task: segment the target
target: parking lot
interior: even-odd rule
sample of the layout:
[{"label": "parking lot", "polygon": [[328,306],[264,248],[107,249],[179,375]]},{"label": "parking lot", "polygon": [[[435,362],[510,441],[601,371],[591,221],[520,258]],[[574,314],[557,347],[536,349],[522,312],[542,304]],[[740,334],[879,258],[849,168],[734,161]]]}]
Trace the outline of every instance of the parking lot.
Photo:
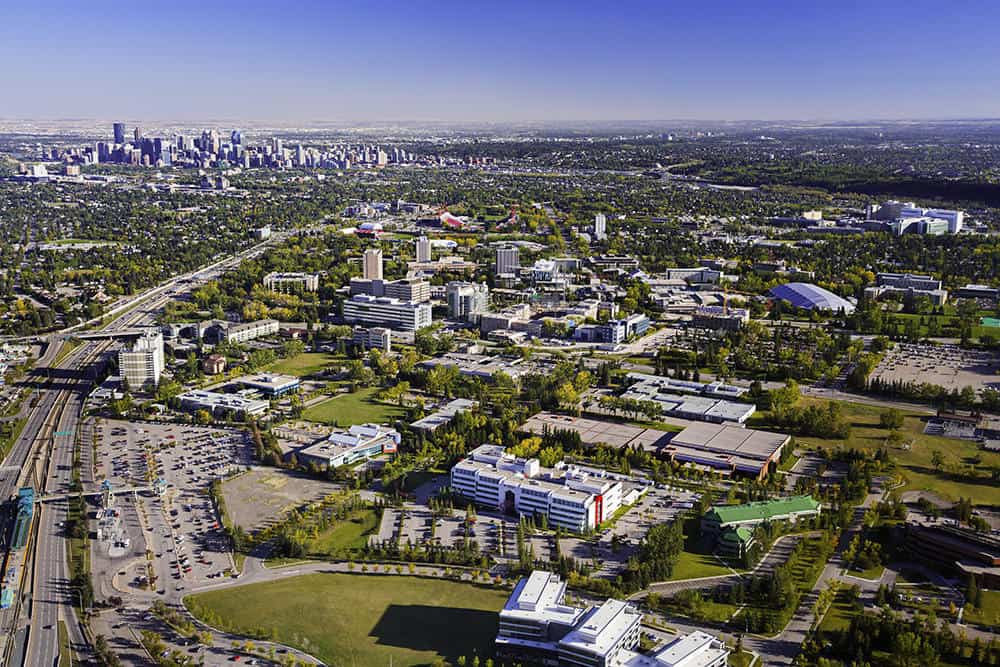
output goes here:
[{"label": "parking lot", "polygon": [[[565,534],[560,538],[559,553],[589,563],[596,563],[598,575],[612,578],[621,572],[652,525],[674,521],[698,500],[698,493],[678,488],[648,486],[645,493],[632,507],[598,535],[588,538]],[[432,540],[437,544],[456,547],[461,546],[466,538],[466,510],[457,508],[450,516],[434,518],[425,505],[410,503],[401,508],[388,508],[384,511],[378,534],[371,537],[373,542],[389,542],[399,538],[402,543],[420,544]],[[475,540],[482,550],[500,559],[517,559],[518,517],[477,507],[477,519],[469,528],[469,539]],[[526,545],[532,549],[536,559],[551,560],[555,554],[555,537],[551,531],[539,531],[526,537]],[[400,523],[401,512],[406,515]]]},{"label": "parking lot", "polygon": [[[221,528],[208,492],[211,482],[248,466],[251,454],[250,444],[243,432],[184,425],[139,423],[110,420],[97,425],[95,432],[98,442],[97,479],[106,478],[114,489],[149,486],[161,480],[162,495],[150,490],[141,492],[139,508],[124,504],[123,518],[130,532],[143,532],[147,549],[151,552],[157,592],[165,593],[165,585],[168,581],[176,591],[183,591],[185,587],[220,577],[233,566],[227,537]],[[134,572],[119,573],[131,587],[145,587],[141,567]],[[141,536],[131,535],[133,542]],[[133,516],[142,519],[135,524]]]},{"label": "parking lot", "polygon": [[950,390],[959,390],[969,385],[979,392],[984,387],[1000,385],[1000,356],[987,351],[967,350],[954,345],[929,345],[900,343],[886,353],[881,362],[872,373],[872,377],[890,382],[897,381],[935,384]]}]

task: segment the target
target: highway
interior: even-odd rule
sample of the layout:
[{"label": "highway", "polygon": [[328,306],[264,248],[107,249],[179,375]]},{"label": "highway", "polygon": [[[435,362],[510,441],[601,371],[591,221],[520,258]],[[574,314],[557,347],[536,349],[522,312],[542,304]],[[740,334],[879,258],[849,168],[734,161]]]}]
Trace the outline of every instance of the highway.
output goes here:
[{"label": "highway", "polygon": [[[22,485],[34,486],[39,496],[67,494],[71,485],[74,444],[84,402],[93,380],[91,369],[111,347],[110,341],[87,342],[56,362],[63,343],[74,331],[101,323],[101,318],[49,335],[49,344],[29,379],[38,386],[24,428],[0,468],[0,497],[8,498]],[[29,628],[24,665],[58,665],[59,653],[58,620],[64,620],[70,633],[70,640],[78,652],[86,650],[87,643],[78,625],[73,607],[77,600],[71,587],[62,525],[66,522],[67,503],[66,499],[56,499],[36,506],[37,532],[25,557],[31,575],[25,577],[21,599],[31,602],[25,607],[16,605],[0,615],[0,625],[5,640],[2,659],[5,665],[12,654],[13,638],[26,614]],[[287,234],[275,234],[269,239],[234,256],[217,261],[196,271],[172,278],[158,286],[121,302],[104,316],[118,315],[102,332],[116,332],[129,328],[153,325],[156,315],[170,299],[220,275],[246,259],[260,254],[267,245],[282,240]]]}]

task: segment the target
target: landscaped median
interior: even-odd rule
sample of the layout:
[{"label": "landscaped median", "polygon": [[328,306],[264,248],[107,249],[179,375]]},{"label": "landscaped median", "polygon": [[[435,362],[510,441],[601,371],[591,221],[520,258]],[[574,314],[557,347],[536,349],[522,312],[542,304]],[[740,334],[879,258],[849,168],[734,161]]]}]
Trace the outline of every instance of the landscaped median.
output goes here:
[{"label": "landscaped median", "polygon": [[454,663],[463,655],[471,665],[475,655],[484,660],[492,654],[493,641],[497,634],[498,614],[510,593],[507,587],[414,576],[323,573],[290,577],[271,582],[245,585],[193,595],[184,600],[193,616],[213,627],[235,634],[278,642],[304,650],[330,664],[392,664],[400,667],[431,664],[444,659]]}]

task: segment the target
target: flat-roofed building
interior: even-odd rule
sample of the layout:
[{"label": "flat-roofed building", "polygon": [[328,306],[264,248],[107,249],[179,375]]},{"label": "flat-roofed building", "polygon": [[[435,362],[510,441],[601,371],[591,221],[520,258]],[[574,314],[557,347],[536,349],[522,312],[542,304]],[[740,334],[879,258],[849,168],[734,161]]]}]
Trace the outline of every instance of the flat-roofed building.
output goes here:
[{"label": "flat-roofed building", "polygon": [[865,295],[873,299],[878,299],[884,294],[900,294],[908,297],[921,296],[928,298],[933,305],[941,305],[947,302],[948,292],[942,288],[942,282],[930,276],[904,273],[877,273],[876,278],[876,285],[865,289]]},{"label": "flat-roofed building", "polygon": [[566,585],[556,574],[537,570],[518,582],[499,615],[499,627],[495,644],[497,655],[506,660],[562,667],[725,667],[729,651],[721,640],[701,631],[680,635],[655,651],[644,653],[635,651],[640,639],[642,612],[628,602],[612,599],[587,608],[565,604]]},{"label": "flat-roofed building", "polygon": [[752,475],[761,479],[765,476],[771,463],[777,463],[782,450],[791,440],[790,435],[749,429],[729,425],[706,423],[694,423],[672,437],[659,451],[662,456],[681,462],[707,466],[718,469]]},{"label": "flat-roofed building", "polygon": [[223,417],[230,413],[238,417],[243,416],[260,416],[267,412],[270,406],[269,401],[246,398],[237,394],[230,394],[200,390],[194,390],[180,394],[177,398],[182,408],[190,411],[205,410],[216,417]]},{"label": "flat-roofed building", "polygon": [[299,390],[301,383],[298,377],[268,373],[258,373],[237,378],[236,382],[246,387],[257,391],[270,398],[276,398]]},{"label": "flat-roofed building", "polygon": [[263,320],[234,324],[229,324],[224,327],[223,337],[228,342],[237,344],[263,337],[277,335],[280,327],[278,320],[272,319],[267,319]]},{"label": "flat-roofed building", "polygon": [[357,346],[366,350],[377,349],[387,353],[391,352],[391,333],[388,328],[380,327],[361,327],[355,326],[352,331],[352,343]]},{"label": "flat-roofed building", "polygon": [[481,445],[454,466],[450,473],[452,489],[458,494],[480,505],[503,512],[528,517],[546,517],[549,524],[577,532],[584,532],[595,528],[614,513],[621,505],[622,487],[620,482],[595,476],[571,466],[560,469],[542,468],[537,459],[522,459],[506,453],[503,447],[495,445]]},{"label": "flat-roofed building", "polygon": [[384,297],[376,297],[362,294],[358,294],[343,303],[343,316],[346,321],[401,330],[414,331],[432,325],[432,310],[430,304],[405,301]]},{"label": "flat-roofed building", "polygon": [[319,278],[318,274],[314,274],[294,272],[273,272],[266,275],[263,280],[264,287],[272,291],[287,292],[301,291],[314,292],[318,290]]},{"label": "flat-roofed building", "polygon": [[629,653],[639,642],[642,614],[637,608],[621,600],[609,599],[597,607],[589,609],[571,632],[558,641],[558,653],[560,664],[584,667],[611,667],[619,664],[619,659],[623,657],[631,657]]},{"label": "flat-roofed building", "polygon": [[[748,403],[741,403],[706,395],[685,395],[671,391],[675,388],[680,389],[684,386],[670,378],[634,373],[627,376],[632,382],[621,396],[627,399],[655,403],[659,405],[664,415],[679,418],[719,423],[729,422],[743,424],[755,411],[755,405]],[[710,392],[709,386],[721,390],[722,385],[700,385]]]},{"label": "flat-roofed building", "polygon": [[300,462],[313,463],[323,468],[334,468],[359,462],[386,453],[395,453],[401,441],[401,435],[396,431],[383,425],[369,424],[352,425],[348,430],[334,433],[294,453]]},{"label": "flat-roofed building", "polygon": [[730,308],[723,306],[716,306],[706,305],[697,307],[693,313],[691,326],[701,328],[713,330],[736,331],[743,327],[750,319],[749,310],[740,308]]},{"label": "flat-roofed building", "polygon": [[427,432],[433,432],[438,428],[450,423],[459,413],[473,409],[478,403],[470,399],[458,398],[451,401],[438,409],[434,412],[410,424],[411,429]]},{"label": "flat-roofed building", "polygon": [[120,350],[118,354],[119,373],[128,383],[131,388],[141,390],[153,390],[158,385],[161,374],[164,368],[164,353],[162,333],[156,329],[150,329],[134,340],[124,345]]}]

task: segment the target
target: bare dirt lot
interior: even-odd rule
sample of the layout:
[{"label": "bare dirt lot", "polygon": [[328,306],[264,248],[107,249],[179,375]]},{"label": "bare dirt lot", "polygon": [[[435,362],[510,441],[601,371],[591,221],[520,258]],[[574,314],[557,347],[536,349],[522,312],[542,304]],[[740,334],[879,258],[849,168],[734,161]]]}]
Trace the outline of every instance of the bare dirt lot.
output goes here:
[{"label": "bare dirt lot", "polygon": [[235,523],[250,531],[262,528],[280,517],[291,509],[319,499],[339,489],[339,485],[292,472],[273,468],[256,468],[224,483],[223,492],[228,512]]}]

